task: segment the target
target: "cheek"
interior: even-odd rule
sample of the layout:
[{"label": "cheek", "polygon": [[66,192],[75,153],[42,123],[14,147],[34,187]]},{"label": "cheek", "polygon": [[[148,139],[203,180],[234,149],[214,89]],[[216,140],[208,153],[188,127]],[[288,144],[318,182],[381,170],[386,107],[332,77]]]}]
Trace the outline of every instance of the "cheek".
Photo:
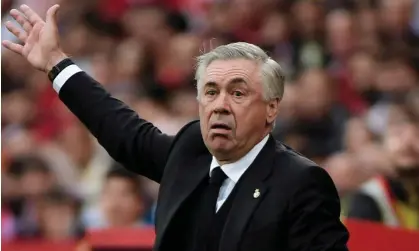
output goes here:
[{"label": "cheek", "polygon": [[236,125],[238,131],[251,131],[262,126],[264,126],[266,118],[266,111],[264,110],[259,109],[256,107],[244,107],[246,108],[241,107],[241,108],[235,110],[234,114]]},{"label": "cheek", "polygon": [[200,119],[203,120],[205,116],[204,117],[205,111],[205,106],[200,103],[198,109]]},{"label": "cheek", "polygon": [[213,110],[212,104],[207,102],[206,103],[202,102],[200,102],[198,107],[199,115],[200,119],[206,121],[208,121],[211,115],[211,111]]},{"label": "cheek", "polygon": [[207,130],[209,118],[210,117],[209,114],[208,110],[209,110],[207,106],[200,104],[198,109],[199,113],[199,117],[200,123],[201,133],[205,136],[207,132]]}]

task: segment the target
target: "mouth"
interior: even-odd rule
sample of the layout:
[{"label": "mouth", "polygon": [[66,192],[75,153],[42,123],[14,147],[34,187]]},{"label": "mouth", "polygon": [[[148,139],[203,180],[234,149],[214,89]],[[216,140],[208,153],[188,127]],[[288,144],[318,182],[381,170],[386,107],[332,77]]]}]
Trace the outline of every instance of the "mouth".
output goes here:
[{"label": "mouth", "polygon": [[230,131],[232,128],[228,125],[224,123],[215,123],[213,124],[212,124],[210,128],[213,130],[221,130]]}]

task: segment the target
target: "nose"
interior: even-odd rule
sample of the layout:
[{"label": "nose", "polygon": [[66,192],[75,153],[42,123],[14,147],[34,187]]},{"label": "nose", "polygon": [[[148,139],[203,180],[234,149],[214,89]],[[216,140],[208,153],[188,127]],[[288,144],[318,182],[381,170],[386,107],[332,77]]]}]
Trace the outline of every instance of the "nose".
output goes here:
[{"label": "nose", "polygon": [[223,94],[219,94],[215,101],[214,110],[215,113],[224,114],[229,114],[230,112],[230,108],[229,101],[227,95]]}]

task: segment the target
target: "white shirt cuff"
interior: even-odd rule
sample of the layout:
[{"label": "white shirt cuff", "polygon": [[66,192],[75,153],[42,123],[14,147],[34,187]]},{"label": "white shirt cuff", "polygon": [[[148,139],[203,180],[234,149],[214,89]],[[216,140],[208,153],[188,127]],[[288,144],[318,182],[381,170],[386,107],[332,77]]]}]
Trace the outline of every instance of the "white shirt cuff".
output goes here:
[{"label": "white shirt cuff", "polygon": [[73,64],[74,65],[70,65],[63,69],[56,77],[53,82],[53,87],[56,92],[59,93],[59,92],[62,87],[70,77],[77,73],[82,71],[77,65]]}]

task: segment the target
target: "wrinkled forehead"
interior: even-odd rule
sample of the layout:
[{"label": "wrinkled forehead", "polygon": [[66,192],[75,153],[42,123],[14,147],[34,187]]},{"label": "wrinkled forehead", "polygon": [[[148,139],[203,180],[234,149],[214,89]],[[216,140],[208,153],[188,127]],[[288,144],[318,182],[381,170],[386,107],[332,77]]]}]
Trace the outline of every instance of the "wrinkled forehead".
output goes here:
[{"label": "wrinkled forehead", "polygon": [[202,80],[204,86],[208,83],[214,83],[220,86],[224,86],[227,85],[234,80],[237,82],[237,79],[243,79],[243,81],[250,85],[254,85],[255,86],[260,85],[261,79],[261,65],[256,61],[249,60],[243,59],[233,59],[231,60],[216,60],[210,63],[204,71]]}]

